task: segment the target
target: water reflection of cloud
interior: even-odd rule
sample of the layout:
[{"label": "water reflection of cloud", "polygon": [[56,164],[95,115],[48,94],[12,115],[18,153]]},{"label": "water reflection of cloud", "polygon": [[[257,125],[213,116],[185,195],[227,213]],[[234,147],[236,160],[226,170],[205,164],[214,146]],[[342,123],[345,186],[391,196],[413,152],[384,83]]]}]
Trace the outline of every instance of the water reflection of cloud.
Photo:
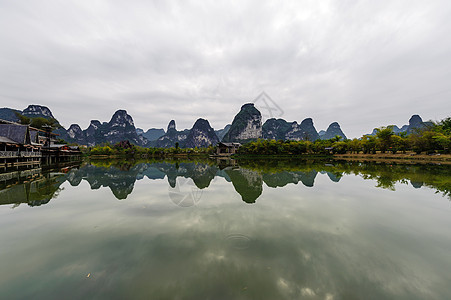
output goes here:
[{"label": "water reflection of cloud", "polygon": [[[227,180],[218,180],[203,190],[203,198],[194,209],[182,209],[168,201],[168,184],[166,180],[140,180],[134,183],[133,193],[129,194],[126,201],[116,201],[109,189],[91,190],[91,185],[82,180],[78,187],[65,182],[58,200],[34,210],[24,206],[14,210],[1,210],[0,224],[5,230],[0,232],[2,243],[0,269],[9,271],[0,273],[0,287],[6,296],[25,298],[35,297],[48,298],[56,294],[66,297],[79,298],[91,296],[100,298],[151,295],[156,298],[287,299],[306,297],[325,299],[373,298],[382,299],[449,298],[447,270],[451,267],[448,257],[451,244],[449,237],[449,212],[440,197],[425,189],[418,190],[406,185],[402,186],[395,192],[374,188],[374,183],[357,176],[344,176],[338,185],[324,174],[315,177],[315,189],[287,183],[282,189],[263,185],[257,205],[246,205]],[[263,182],[253,170],[250,182]]]}]

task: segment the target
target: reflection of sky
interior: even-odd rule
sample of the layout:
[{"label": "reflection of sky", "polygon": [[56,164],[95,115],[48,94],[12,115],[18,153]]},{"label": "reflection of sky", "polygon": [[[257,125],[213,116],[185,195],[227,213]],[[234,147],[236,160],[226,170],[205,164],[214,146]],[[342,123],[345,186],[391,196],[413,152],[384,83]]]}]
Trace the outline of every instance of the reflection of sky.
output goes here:
[{"label": "reflection of sky", "polygon": [[[40,207],[20,206],[14,209],[0,205],[0,289],[7,298],[67,298],[97,297],[102,298],[128,298],[147,297],[159,299],[291,299],[295,298],[318,299],[426,299],[445,299],[451,296],[448,285],[451,280],[449,253],[451,242],[449,235],[451,209],[447,200],[428,189],[415,189],[406,185],[397,185],[396,192],[375,188],[373,181],[354,176],[344,176],[337,185],[324,174],[317,174],[314,188],[291,184],[275,189],[263,185],[263,193],[254,205],[244,203],[231,184],[219,177],[203,192],[201,200],[193,207],[178,207],[169,198],[167,180],[139,180],[126,200],[118,201],[108,188],[92,190],[84,180],[77,188],[66,182],[59,197]],[[230,235],[247,237],[238,248]]]}]

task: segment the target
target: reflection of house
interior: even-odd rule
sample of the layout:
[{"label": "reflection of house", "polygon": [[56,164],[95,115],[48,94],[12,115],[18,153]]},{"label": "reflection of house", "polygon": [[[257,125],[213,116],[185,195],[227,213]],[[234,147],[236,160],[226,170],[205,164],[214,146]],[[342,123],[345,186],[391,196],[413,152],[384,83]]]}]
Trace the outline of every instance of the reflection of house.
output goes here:
[{"label": "reflection of house", "polygon": [[221,143],[218,143],[216,155],[221,156],[229,156],[233,154],[237,153],[237,151],[241,145],[240,143],[225,143],[219,142]]}]

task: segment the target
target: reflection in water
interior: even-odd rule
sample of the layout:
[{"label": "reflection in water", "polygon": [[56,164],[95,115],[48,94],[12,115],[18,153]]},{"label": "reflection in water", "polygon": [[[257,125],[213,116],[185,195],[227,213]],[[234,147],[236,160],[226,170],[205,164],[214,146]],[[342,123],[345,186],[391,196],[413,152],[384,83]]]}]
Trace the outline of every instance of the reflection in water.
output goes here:
[{"label": "reflection in water", "polygon": [[0,183],[0,205],[5,204],[14,204],[27,203],[31,206],[39,206],[48,203],[52,198],[57,197],[58,193],[61,191],[60,186],[66,179],[64,173],[53,173],[53,172],[42,174],[40,168],[28,170],[11,172],[2,174],[4,179],[5,177],[9,178]]},{"label": "reflection in water", "polygon": [[233,168],[224,170],[230,178],[235,189],[241,196],[243,201],[247,203],[255,203],[256,199],[261,195],[263,190],[262,185],[262,176],[259,172],[243,168]]},{"label": "reflection in water", "polygon": [[[15,209],[0,205],[0,288],[2,299],[53,299],[56,295],[62,299],[342,299],[451,299],[449,250],[451,246],[449,231],[451,224],[449,204],[430,190],[449,196],[450,186],[450,168],[445,166],[385,165],[321,161],[262,161],[250,160],[218,164],[211,161],[92,161],[61,170],[42,171],[38,169],[12,172],[0,176],[0,204],[12,204]],[[48,205],[30,208],[23,204],[16,208],[16,204],[23,203],[33,206],[51,201]]]},{"label": "reflection in water", "polygon": [[[395,165],[389,164],[338,162],[311,161],[271,160],[260,161],[256,160],[245,160],[226,165],[218,165],[210,161],[160,161],[129,163],[110,161],[100,161],[75,165],[69,170],[65,169],[66,173],[58,172],[51,172],[41,173],[41,169],[27,170],[23,171],[24,177],[19,171],[1,174],[2,184],[0,188],[0,204],[14,204],[27,203],[31,206],[36,206],[47,203],[60,192],[60,185],[67,181],[73,186],[78,186],[83,180],[87,181],[93,191],[102,187],[108,187],[118,200],[126,199],[132,192],[136,181],[146,178],[150,180],[163,180],[166,176],[170,188],[169,195],[174,203],[181,206],[193,206],[198,200],[195,192],[209,187],[212,181],[216,178],[221,177],[232,184],[236,192],[240,194],[243,201],[247,203],[254,203],[263,194],[263,183],[270,188],[276,188],[301,182],[305,187],[313,187],[318,173],[326,175],[333,182],[338,183],[343,176],[354,174],[368,180],[376,180],[376,187],[395,190],[395,183],[410,183],[415,188],[426,186],[434,189],[446,196],[450,196],[451,184],[451,172],[449,166],[431,165]],[[181,187],[177,185],[177,178],[185,178],[181,182],[182,188],[193,190],[190,196],[181,193]]]}]

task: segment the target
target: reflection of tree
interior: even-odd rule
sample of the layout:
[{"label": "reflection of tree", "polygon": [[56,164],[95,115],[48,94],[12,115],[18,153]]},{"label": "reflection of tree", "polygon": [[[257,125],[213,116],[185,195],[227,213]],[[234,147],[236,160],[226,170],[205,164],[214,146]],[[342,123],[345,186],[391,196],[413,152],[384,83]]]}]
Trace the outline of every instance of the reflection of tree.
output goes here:
[{"label": "reflection of tree", "polygon": [[[440,192],[445,196],[451,197],[451,170],[450,166],[444,165],[416,165],[396,164],[392,163],[388,164],[369,162],[329,161],[287,160],[243,160],[238,162],[241,167],[246,168],[260,172],[268,185],[273,187],[282,185],[268,179],[267,174],[271,174],[271,178],[276,176],[287,177],[287,173],[303,173],[305,177],[303,183],[309,186],[307,173],[313,175],[312,171],[317,170],[326,173],[332,181],[337,182],[345,174],[352,174],[360,176],[367,180],[375,180],[377,183],[376,187],[395,190],[395,183],[406,184],[411,183],[416,189],[425,186],[435,189]],[[292,183],[296,183],[296,179],[292,179]],[[314,181],[310,181],[311,187]],[[289,182],[289,178],[284,181]]]},{"label": "reflection of tree", "polygon": [[169,185],[175,187],[177,177],[191,178],[197,188],[202,189],[209,187],[215,176],[225,177],[226,181],[231,182],[244,201],[253,204],[262,193],[263,182],[269,187],[275,188],[301,182],[308,187],[313,187],[318,171],[326,175],[334,182],[339,182],[343,174],[354,174],[368,180],[373,180],[377,182],[376,187],[395,191],[396,184],[411,184],[414,188],[429,187],[434,189],[451,198],[451,167],[444,165],[418,165],[384,164],[368,162],[362,162],[279,160],[260,160],[254,159],[235,162],[227,167],[223,165],[221,169],[211,161],[142,161],[130,163],[118,162],[111,160],[84,164],[78,169],[74,168],[66,174],[57,172],[40,174],[41,170],[37,172],[27,171],[34,175],[25,179],[12,179],[0,185],[0,204],[10,204],[27,203],[31,206],[37,206],[47,203],[53,198],[57,197],[62,183],[67,180],[72,186],[78,186],[82,180],[86,180],[92,188],[109,187],[117,199],[126,199],[133,190],[135,181],[146,177],[151,180],[168,178]]},{"label": "reflection of tree", "polygon": [[394,179],[388,176],[384,175],[377,178],[377,183],[376,187],[378,187],[395,191],[395,185],[396,181],[392,180]]}]

